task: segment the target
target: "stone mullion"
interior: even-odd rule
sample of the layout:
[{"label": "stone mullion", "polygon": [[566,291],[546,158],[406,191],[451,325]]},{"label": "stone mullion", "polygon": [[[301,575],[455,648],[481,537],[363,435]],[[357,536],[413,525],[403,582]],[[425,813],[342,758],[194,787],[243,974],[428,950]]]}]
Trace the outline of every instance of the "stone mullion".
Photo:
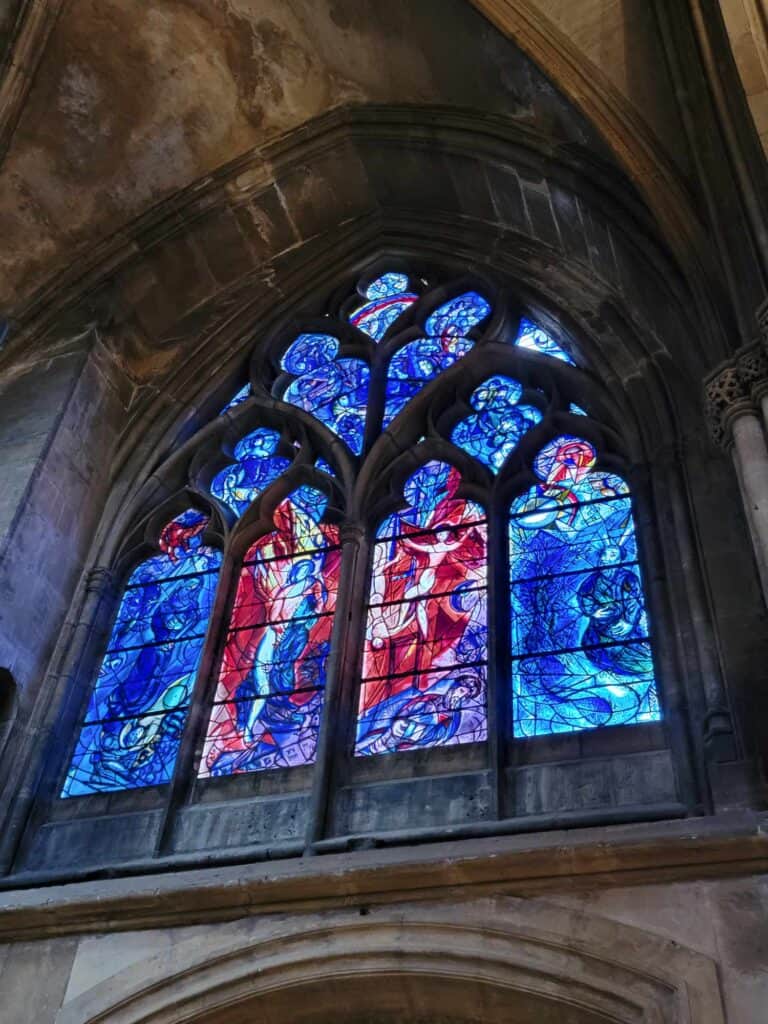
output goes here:
[{"label": "stone mullion", "polygon": [[189,701],[189,705],[172,777],[164,804],[162,821],[156,837],[154,856],[163,856],[170,852],[177,812],[184,803],[193,784],[196,758],[199,754],[208,724],[217,673],[223,652],[232,607],[239,579],[239,563],[236,568],[231,559],[225,558],[220,571],[214,607],[209,619],[203,653]]},{"label": "stone mullion", "polygon": [[491,786],[490,818],[499,819],[513,816],[514,808],[509,806],[509,788],[506,784],[506,751],[511,733],[510,724],[511,684],[510,680],[509,567],[508,534],[506,508],[494,502],[488,512],[488,581],[487,604],[488,645],[487,698],[488,760]]},{"label": "stone mullion", "polygon": [[354,697],[358,690],[360,655],[366,610],[370,547],[363,526],[356,524],[345,524],[340,531],[342,548],[339,587],[336,603],[331,648],[315,764],[307,834],[307,852],[312,853],[314,844],[326,837],[336,784],[341,774],[339,768],[351,754],[354,740],[355,712]]}]

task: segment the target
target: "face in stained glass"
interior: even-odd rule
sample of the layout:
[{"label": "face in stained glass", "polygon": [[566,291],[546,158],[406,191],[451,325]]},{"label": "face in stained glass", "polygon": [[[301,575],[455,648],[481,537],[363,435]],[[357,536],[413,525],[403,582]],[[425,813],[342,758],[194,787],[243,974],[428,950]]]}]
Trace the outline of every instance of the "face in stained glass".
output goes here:
[{"label": "face in stained glass", "polygon": [[611,725],[654,721],[660,717],[631,507],[626,486],[620,478],[596,470],[596,451],[589,443],[566,434],[545,445],[533,464],[542,484],[513,501],[509,523],[514,728],[517,735],[531,736]]},{"label": "face in stained glass", "polygon": [[378,530],[374,550],[363,660],[363,670],[355,754],[368,755],[418,747],[474,741],[485,738],[485,671],[487,643],[487,539],[484,512],[475,503],[455,497],[461,481],[456,470],[440,462],[427,463],[407,481],[403,492],[411,507],[387,518]]},{"label": "face in stained glass", "polygon": [[259,428],[246,436],[236,446],[234,452],[237,462],[221,471],[211,482],[211,493],[229,506],[238,516],[243,514],[254,500],[290,466],[290,460],[275,454],[281,437],[277,432],[264,428]]},{"label": "face in stained glass", "polygon": [[189,509],[165,526],[158,541],[162,553],[137,566],[126,587],[61,795],[72,796],[163,784],[170,780],[200,660],[207,626],[213,605],[221,554],[203,543],[202,535],[208,521],[201,513]]},{"label": "face in stained glass", "polygon": [[337,527],[321,522],[327,499],[319,492],[303,486],[277,508],[274,515],[275,531],[259,539],[247,553],[241,572],[223,656],[213,710],[200,769],[201,778],[311,763],[314,759],[332,631],[340,565]]},{"label": "face in stained glass", "polygon": [[517,446],[522,437],[542,420],[542,413],[536,407],[526,404],[520,404],[522,385],[510,378],[498,375],[488,379],[475,390],[470,401],[476,411],[454,427],[451,437],[452,442],[480,461],[496,473]]}]

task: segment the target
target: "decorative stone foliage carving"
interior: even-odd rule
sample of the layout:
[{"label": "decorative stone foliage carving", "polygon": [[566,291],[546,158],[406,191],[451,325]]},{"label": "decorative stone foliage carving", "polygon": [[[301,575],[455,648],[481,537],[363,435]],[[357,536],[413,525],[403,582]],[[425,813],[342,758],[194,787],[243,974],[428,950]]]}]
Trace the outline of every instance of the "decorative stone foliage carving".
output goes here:
[{"label": "decorative stone foliage carving", "polygon": [[705,381],[705,410],[711,433],[716,443],[724,446],[730,443],[730,429],[734,418],[743,413],[753,411],[760,398],[768,389],[768,349],[763,341],[758,341],[739,350],[731,362],[723,365]]}]

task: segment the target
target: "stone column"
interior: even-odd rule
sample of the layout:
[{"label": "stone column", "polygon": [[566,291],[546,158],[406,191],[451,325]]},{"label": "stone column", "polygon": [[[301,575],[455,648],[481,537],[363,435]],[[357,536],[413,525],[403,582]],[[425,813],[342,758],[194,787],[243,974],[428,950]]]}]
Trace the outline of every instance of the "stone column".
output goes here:
[{"label": "stone column", "polygon": [[755,553],[764,596],[768,604],[768,444],[765,431],[768,426],[768,352],[761,340],[740,350],[731,362],[719,368],[705,383],[708,417],[712,434],[717,443],[730,451],[736,471]]}]

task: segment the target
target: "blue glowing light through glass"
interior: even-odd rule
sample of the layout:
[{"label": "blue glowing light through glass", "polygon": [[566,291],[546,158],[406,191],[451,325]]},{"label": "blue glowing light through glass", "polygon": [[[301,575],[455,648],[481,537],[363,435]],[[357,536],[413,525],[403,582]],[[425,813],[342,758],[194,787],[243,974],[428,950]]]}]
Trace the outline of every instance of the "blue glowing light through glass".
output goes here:
[{"label": "blue glowing light through glass", "polygon": [[441,306],[426,319],[425,332],[428,336],[447,337],[463,337],[490,315],[491,307],[485,298],[475,291],[469,291],[450,300]]},{"label": "blue glowing light through glass", "polygon": [[391,361],[386,389],[384,423],[385,428],[405,406],[422,388],[427,381],[433,379],[472,349],[473,340],[449,334],[439,337],[426,337],[410,342],[396,352]]},{"label": "blue glowing light through glass", "polygon": [[232,398],[221,410],[220,415],[230,411],[246,401],[251,396],[251,384],[247,384],[235,394]]},{"label": "blue glowing light through glass", "polygon": [[364,332],[376,342],[380,341],[400,316],[417,300],[418,296],[407,291],[408,279],[406,275],[395,273],[387,273],[374,281],[366,288],[366,297],[369,301],[357,310],[348,318],[355,327]]},{"label": "blue glowing light through glass", "polygon": [[516,346],[543,354],[560,360],[572,365],[576,365],[571,356],[548,334],[528,319],[522,318],[520,326],[518,336],[515,342]]},{"label": "blue glowing light through glass", "polygon": [[588,442],[566,434],[547,444],[533,464],[541,483],[512,502],[509,524],[512,649],[513,713],[515,735],[528,736],[655,721],[660,715],[630,499],[626,485],[618,476],[596,470],[596,451]]},{"label": "blue glowing light through glass", "polygon": [[311,414],[343,440],[356,455],[362,452],[365,427],[370,372],[367,365],[360,359],[340,359],[320,369],[308,372],[290,383],[283,393],[283,400]]},{"label": "blue glowing light through glass", "polygon": [[288,372],[297,376],[324,368],[336,358],[338,351],[338,341],[335,337],[324,334],[310,334],[306,333],[300,335],[289,347],[283,356],[281,362],[281,367]]},{"label": "blue glowing light through glass", "polygon": [[164,784],[170,781],[203,648],[204,638],[213,604],[221,558],[220,553],[204,544],[201,536],[209,520],[199,512],[190,509],[167,524],[160,537],[161,554],[140,563],[128,581],[61,794],[68,797]]},{"label": "blue glowing light through glass", "polygon": [[427,747],[480,741],[486,738],[485,693],[487,654],[486,592],[487,584],[487,538],[484,512],[476,503],[456,497],[460,481],[458,471],[443,463],[429,462],[410,478],[403,492],[410,507],[385,519],[376,534],[363,655],[363,679],[360,692],[355,754],[361,757]]},{"label": "blue glowing light through glass", "polygon": [[408,287],[408,275],[394,272],[388,272],[378,278],[369,284],[365,291],[366,298],[372,301],[382,299],[400,294],[407,293]]},{"label": "blue glowing light through glass", "polygon": [[215,476],[210,486],[211,493],[226,504],[239,516],[243,514],[255,498],[280,476],[290,465],[290,460],[275,454],[280,438],[278,432],[265,428],[259,428],[246,436],[235,447],[234,454],[237,461],[234,465],[227,467]]},{"label": "blue glowing light through glass", "polygon": [[325,685],[341,559],[337,526],[320,522],[327,503],[324,494],[304,486],[279,505],[274,514],[275,531],[258,539],[246,554],[237,590],[199,773],[201,777],[216,777],[269,769],[296,767],[314,762]]},{"label": "blue glowing light through glass", "polygon": [[542,421],[542,412],[532,405],[519,404],[523,389],[520,383],[510,378],[498,375],[488,379],[474,391],[469,403],[476,411],[454,427],[451,437],[453,443],[478,459],[495,472],[499,470],[525,433]]},{"label": "blue glowing light through glass", "polygon": [[335,471],[328,461],[322,457],[318,457],[315,461],[315,468],[331,476],[335,476]]}]

